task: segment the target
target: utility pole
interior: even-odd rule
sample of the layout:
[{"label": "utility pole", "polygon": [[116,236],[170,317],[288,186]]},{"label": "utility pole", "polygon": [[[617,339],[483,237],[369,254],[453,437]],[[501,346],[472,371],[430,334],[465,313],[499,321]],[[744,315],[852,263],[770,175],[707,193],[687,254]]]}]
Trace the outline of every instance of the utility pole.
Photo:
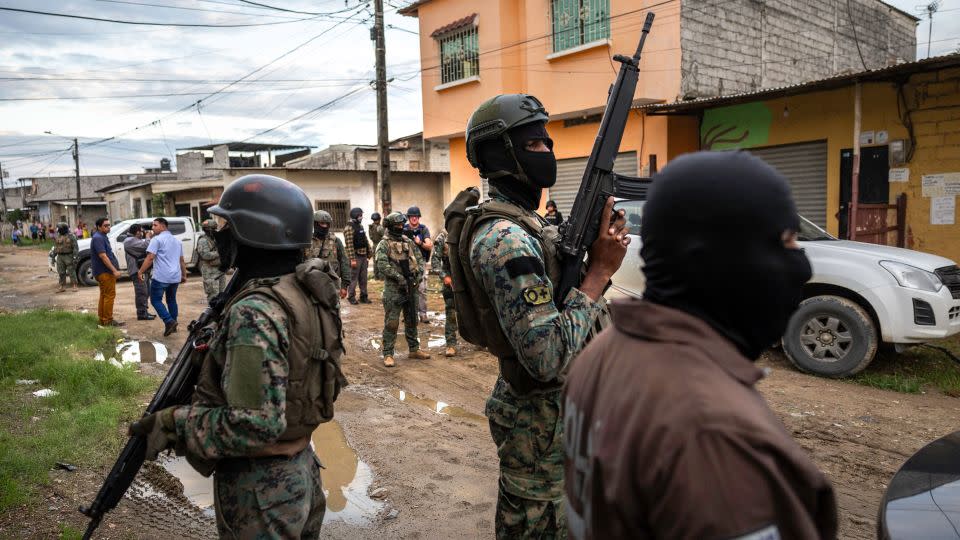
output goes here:
[{"label": "utility pole", "polygon": [[378,139],[378,154],[377,187],[380,198],[381,212],[387,216],[392,210],[392,197],[390,181],[390,162],[388,128],[385,52],[385,46],[383,0],[374,0],[375,16],[375,22],[371,37],[375,42],[376,74],[376,92]]},{"label": "utility pole", "polygon": [[77,137],[72,140],[74,144],[73,151],[73,156],[75,164],[75,174],[77,211],[76,218],[78,225],[81,220],[81,210],[82,208],[81,195],[79,161],[79,151]]},{"label": "utility pole", "polygon": [[931,57],[930,56],[930,48],[932,40],[932,27],[933,21],[932,21],[934,13],[938,10],[940,4],[940,0],[935,0],[927,5],[925,8],[927,10],[929,18],[928,43],[927,58]]},{"label": "utility pole", "polygon": [[5,194],[5,188],[3,180],[3,173],[2,164],[0,164],[0,202],[2,202],[2,209],[3,213],[0,217],[0,221],[7,221],[7,208]]}]

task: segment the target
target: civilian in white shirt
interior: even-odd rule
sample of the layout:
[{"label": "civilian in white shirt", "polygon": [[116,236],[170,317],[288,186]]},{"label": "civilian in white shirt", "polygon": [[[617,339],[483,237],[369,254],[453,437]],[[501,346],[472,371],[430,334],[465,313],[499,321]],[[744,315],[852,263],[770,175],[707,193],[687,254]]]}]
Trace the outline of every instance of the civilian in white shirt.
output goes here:
[{"label": "civilian in white shirt", "polygon": [[[150,287],[150,302],[165,325],[164,336],[168,336],[177,330],[178,305],[176,299],[176,294],[179,284],[186,282],[187,273],[180,240],[171,234],[168,229],[168,223],[165,218],[159,217],[154,219],[152,226],[153,236],[147,249],[146,259],[139,269],[137,279],[142,281],[145,272],[152,267],[153,269]],[[162,303],[165,296],[166,306]]]}]

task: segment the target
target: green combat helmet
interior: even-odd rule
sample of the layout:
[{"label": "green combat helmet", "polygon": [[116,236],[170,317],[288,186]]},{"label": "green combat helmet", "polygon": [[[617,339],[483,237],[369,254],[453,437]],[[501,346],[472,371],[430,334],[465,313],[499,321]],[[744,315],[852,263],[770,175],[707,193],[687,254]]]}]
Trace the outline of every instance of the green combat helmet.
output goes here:
[{"label": "green combat helmet", "polygon": [[467,125],[466,136],[467,156],[471,165],[477,169],[482,177],[492,179],[514,174],[508,171],[490,171],[485,169],[484,164],[480,162],[478,148],[483,141],[501,140],[509,155],[516,159],[508,131],[516,127],[537,122],[548,122],[549,116],[541,102],[534,96],[527,94],[504,94],[492,98],[481,104],[471,116]]},{"label": "green combat helmet", "polygon": [[393,212],[383,219],[383,226],[389,231],[395,232],[402,229],[407,220],[403,214],[399,212]]},{"label": "green combat helmet", "polygon": [[201,224],[201,228],[205,231],[215,231],[217,228],[216,220],[212,219],[206,219]]},{"label": "green combat helmet", "polygon": [[329,224],[333,222],[332,216],[330,213],[324,210],[316,210],[313,215],[313,219],[314,223],[325,223]]}]

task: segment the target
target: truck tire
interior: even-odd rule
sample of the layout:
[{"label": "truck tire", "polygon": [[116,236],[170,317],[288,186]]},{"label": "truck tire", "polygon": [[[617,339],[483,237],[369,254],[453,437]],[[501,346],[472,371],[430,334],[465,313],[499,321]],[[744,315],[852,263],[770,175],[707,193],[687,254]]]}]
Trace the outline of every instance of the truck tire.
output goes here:
[{"label": "truck tire", "polygon": [[865,369],[875,356],[878,348],[878,331],[869,314],[857,303],[839,296],[824,295],[809,298],[803,301],[790,319],[782,341],[784,351],[792,363],[801,371],[831,378],[841,378],[851,376]]},{"label": "truck tire", "polygon": [[92,262],[90,258],[85,258],[79,265],[77,269],[78,279],[80,283],[86,286],[97,286],[98,284],[92,273]]}]

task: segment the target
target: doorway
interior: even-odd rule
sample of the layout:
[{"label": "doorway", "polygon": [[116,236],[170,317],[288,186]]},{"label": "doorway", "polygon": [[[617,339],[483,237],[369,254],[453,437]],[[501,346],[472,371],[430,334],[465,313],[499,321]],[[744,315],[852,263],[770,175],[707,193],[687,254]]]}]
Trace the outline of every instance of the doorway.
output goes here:
[{"label": "doorway", "polygon": [[[858,203],[863,204],[889,204],[889,155],[888,146],[861,147],[861,153]],[[848,238],[848,215],[852,192],[853,149],[842,149],[841,153],[840,174],[840,203],[838,215],[839,225],[839,237],[843,239]]]}]

